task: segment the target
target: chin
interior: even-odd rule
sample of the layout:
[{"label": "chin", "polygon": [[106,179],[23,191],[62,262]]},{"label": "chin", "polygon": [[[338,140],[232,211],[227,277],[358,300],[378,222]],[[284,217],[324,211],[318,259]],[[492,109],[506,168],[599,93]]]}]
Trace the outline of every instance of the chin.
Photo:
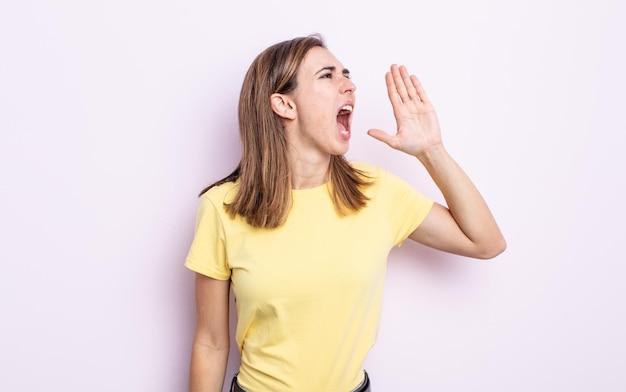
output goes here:
[{"label": "chin", "polygon": [[349,150],[349,144],[346,142],[345,146],[343,146],[340,148],[335,149],[335,150],[332,155],[345,155]]}]

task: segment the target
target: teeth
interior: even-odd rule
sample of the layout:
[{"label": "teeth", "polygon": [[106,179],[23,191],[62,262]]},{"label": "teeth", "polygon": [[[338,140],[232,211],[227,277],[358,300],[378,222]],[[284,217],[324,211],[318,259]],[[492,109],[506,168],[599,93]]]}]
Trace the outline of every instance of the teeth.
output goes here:
[{"label": "teeth", "polygon": [[351,105],[344,105],[340,110],[338,114],[338,116],[342,116],[350,114],[353,110],[353,106]]}]

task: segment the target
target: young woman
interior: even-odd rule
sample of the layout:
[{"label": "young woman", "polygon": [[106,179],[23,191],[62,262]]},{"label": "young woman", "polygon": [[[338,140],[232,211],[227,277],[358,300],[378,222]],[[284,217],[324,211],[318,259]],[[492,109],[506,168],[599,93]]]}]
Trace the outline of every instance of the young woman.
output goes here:
[{"label": "young woman", "polygon": [[243,151],[237,170],[202,192],[194,238],[185,265],[196,273],[197,326],[192,350],[190,391],[222,391],[229,348],[229,289],[234,290],[238,319],[236,339],[243,360],[231,387],[233,391],[270,392],[290,391],[311,392],[370,391],[369,381],[362,364],[376,337],[380,317],[386,260],[390,249],[408,238],[435,249],[476,258],[493,258],[506,248],[504,238],[479,192],[442,145],[436,112],[417,78],[395,64],[386,75],[388,94],[398,126],[395,136],[372,128],[368,134],[393,148],[416,157],[427,170],[445,197],[447,206],[435,203],[390,173],[366,163],[349,163],[344,157],[349,144],[356,89],[346,68],[329,52],[320,36],[314,35],[274,44],[260,54],[247,71],[239,101],[239,122]]}]

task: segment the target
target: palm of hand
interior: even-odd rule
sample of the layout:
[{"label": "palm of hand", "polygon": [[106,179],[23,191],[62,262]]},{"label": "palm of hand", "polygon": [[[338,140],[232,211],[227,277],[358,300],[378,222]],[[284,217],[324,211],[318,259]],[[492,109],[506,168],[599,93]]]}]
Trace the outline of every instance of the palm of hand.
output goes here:
[{"label": "palm of hand", "polygon": [[441,137],[438,119],[433,105],[428,99],[425,91],[416,76],[408,74],[406,67],[402,66],[392,65],[391,71],[386,74],[386,81],[388,93],[392,106],[397,125],[397,131],[395,135],[391,135],[380,130],[371,129],[368,133],[375,138],[384,142],[393,148],[415,156],[419,156],[432,147],[441,145]]}]

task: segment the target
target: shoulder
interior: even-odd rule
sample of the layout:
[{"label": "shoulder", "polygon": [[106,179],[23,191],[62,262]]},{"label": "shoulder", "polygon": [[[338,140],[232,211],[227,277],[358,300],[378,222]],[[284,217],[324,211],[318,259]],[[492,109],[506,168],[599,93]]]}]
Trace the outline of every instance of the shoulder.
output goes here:
[{"label": "shoulder", "polygon": [[370,182],[370,185],[374,187],[374,188],[382,186],[389,181],[390,177],[395,179],[395,176],[386,170],[378,166],[374,165],[370,163],[357,161],[358,162],[350,162],[350,165],[355,169],[362,173]]},{"label": "shoulder", "polygon": [[239,181],[234,182],[228,182],[217,185],[212,187],[201,195],[201,204],[212,204],[217,207],[218,206],[222,206],[225,204],[230,204],[233,200],[237,193],[239,188]]},{"label": "shoulder", "polygon": [[412,186],[406,181],[393,173],[388,171],[385,169],[366,162],[350,162],[350,165],[364,174],[371,182],[371,186],[369,187],[374,194],[388,193],[392,194],[399,191],[405,191],[408,189],[414,190]]},{"label": "shoulder", "polygon": [[358,162],[350,162],[350,166],[363,176],[367,184],[362,190],[367,197],[371,200],[374,199],[378,199],[386,181],[387,173],[384,169],[366,162],[356,161]]},{"label": "shoulder", "polygon": [[385,175],[385,171],[381,168],[372,164],[365,162],[359,161],[354,162],[350,162],[350,166],[355,169],[359,171],[368,177],[375,180]]}]

